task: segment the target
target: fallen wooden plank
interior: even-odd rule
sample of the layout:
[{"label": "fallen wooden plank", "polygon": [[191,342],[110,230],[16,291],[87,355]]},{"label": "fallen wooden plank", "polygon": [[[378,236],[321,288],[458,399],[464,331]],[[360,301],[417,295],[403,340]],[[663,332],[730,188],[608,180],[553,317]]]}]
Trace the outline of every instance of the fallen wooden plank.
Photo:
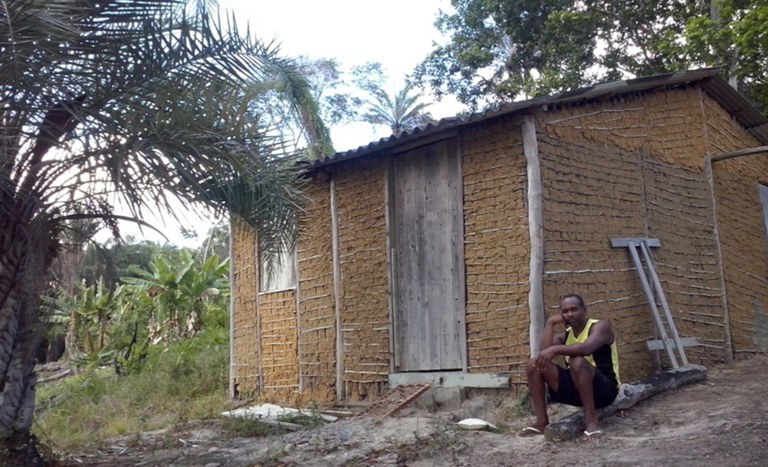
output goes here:
[{"label": "fallen wooden plank", "polygon": [[44,378],[39,379],[36,384],[41,384],[52,381],[58,380],[72,373],[73,369],[68,369],[64,371],[54,375]]},{"label": "fallen wooden plank", "polygon": [[357,415],[357,417],[365,417],[372,419],[379,420],[393,415],[400,410],[414,401],[431,387],[427,384],[410,384],[408,385],[401,385],[391,389],[381,397],[375,401],[363,412]]},{"label": "fallen wooden plank", "polygon": [[[674,369],[651,376],[636,383],[623,385],[617,398],[611,405],[597,411],[598,419],[601,420],[617,411],[629,408],[641,401],[661,392],[706,379],[706,367],[691,364],[690,366]],[[549,424],[544,431],[546,439],[552,441],[563,441],[573,439],[582,435],[585,426],[583,409],[558,421]]]},{"label": "fallen wooden plank", "polygon": [[257,420],[269,425],[274,426],[290,431],[297,431],[301,430],[305,428],[303,425],[277,420],[266,418],[257,419]]}]

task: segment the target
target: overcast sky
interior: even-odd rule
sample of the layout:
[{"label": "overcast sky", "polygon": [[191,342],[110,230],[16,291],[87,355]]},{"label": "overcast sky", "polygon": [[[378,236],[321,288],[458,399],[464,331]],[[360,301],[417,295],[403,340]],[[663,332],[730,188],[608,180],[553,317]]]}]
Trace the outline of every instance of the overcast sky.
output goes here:
[{"label": "overcast sky", "polygon": [[283,51],[291,55],[305,55],[315,58],[336,58],[344,65],[355,65],[370,61],[380,61],[393,76],[401,76],[411,71],[430,51],[432,42],[439,38],[434,22],[439,9],[450,8],[450,0],[390,0],[386,1],[358,0],[220,0],[224,9],[236,12],[236,20],[249,22],[253,34],[265,41],[276,39]]},{"label": "overcast sky", "polygon": [[[312,58],[335,58],[345,68],[370,62],[381,62],[390,79],[390,86],[393,91],[401,86],[404,78],[432,49],[433,42],[442,40],[434,25],[439,9],[450,10],[450,0],[392,0],[384,1],[362,0],[220,0],[221,9],[234,13],[241,31],[249,24],[251,33],[265,42],[276,41],[284,55],[294,57],[302,55]],[[390,134],[385,128],[375,129],[367,124],[360,123],[331,129],[335,148],[340,151],[356,148]],[[172,220],[147,220],[165,233],[171,243],[187,246],[197,246],[214,221],[198,217],[191,213],[179,212],[183,224],[194,229],[201,236],[195,240],[185,240],[181,237],[179,223]],[[453,101],[433,104],[428,109],[437,119],[458,114],[459,108]],[[163,237],[154,232],[140,232],[132,225],[121,225],[123,236],[130,235],[164,243]]]},{"label": "overcast sky", "polygon": [[[311,58],[335,58],[345,68],[370,62],[382,62],[389,77],[392,91],[401,88],[404,78],[432,49],[433,42],[442,40],[434,25],[439,9],[447,10],[451,9],[449,0],[391,0],[385,1],[361,0],[221,0],[222,9],[235,12],[238,23],[248,21],[253,34],[265,42],[275,41],[287,56],[307,56]],[[374,129],[369,125],[363,123],[331,129],[335,148],[340,151],[355,148],[389,135],[385,128]],[[427,109],[436,117],[441,118],[458,114],[458,107],[452,102],[436,103]]]}]

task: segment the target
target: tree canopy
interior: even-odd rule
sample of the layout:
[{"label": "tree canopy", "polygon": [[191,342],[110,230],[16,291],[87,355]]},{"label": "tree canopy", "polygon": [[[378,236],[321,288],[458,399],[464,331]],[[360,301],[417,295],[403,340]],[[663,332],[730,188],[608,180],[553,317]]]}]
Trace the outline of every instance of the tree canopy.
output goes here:
[{"label": "tree canopy", "polygon": [[764,108],[768,107],[768,6],[758,0],[601,0],[586,2],[567,0],[452,0],[453,12],[440,12],[436,24],[439,30],[449,38],[446,44],[438,45],[417,68],[415,75],[421,83],[429,85],[437,95],[451,94],[472,108],[518,98],[548,94],[597,81],[649,75],[703,66],[725,67],[723,72]]},{"label": "tree canopy", "polygon": [[393,92],[388,92],[385,88],[386,77],[382,65],[377,62],[370,62],[353,69],[354,82],[361,92],[360,102],[361,106],[360,119],[372,125],[387,125],[394,135],[399,135],[404,131],[423,125],[434,120],[426,110],[430,104],[423,101],[423,94],[417,91],[415,84],[407,78],[404,86]]},{"label": "tree canopy", "polygon": [[[415,84],[407,77],[404,86],[390,93],[387,89],[387,76],[382,64],[378,62],[369,62],[346,69],[335,59],[299,57],[298,61],[301,72],[307,78],[312,96],[319,106],[319,112],[324,123],[332,127],[361,121],[376,127],[385,126],[395,134],[431,122],[432,118],[426,110],[429,104],[424,102],[422,93],[418,92]],[[295,141],[301,141],[304,135],[302,129],[290,124],[290,119],[286,119],[288,109],[276,102],[267,101],[263,108],[267,114],[272,116],[277,126],[281,128],[286,138]]]}]

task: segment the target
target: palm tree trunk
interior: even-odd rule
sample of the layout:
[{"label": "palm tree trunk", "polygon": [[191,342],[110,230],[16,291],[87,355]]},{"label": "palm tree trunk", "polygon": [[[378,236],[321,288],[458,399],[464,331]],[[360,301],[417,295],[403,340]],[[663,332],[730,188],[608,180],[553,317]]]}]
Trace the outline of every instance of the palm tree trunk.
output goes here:
[{"label": "palm tree trunk", "polygon": [[[7,456],[19,450],[19,446],[29,446],[29,431],[32,424],[34,409],[36,377],[34,370],[36,349],[39,342],[39,298],[45,287],[47,271],[55,255],[55,243],[49,223],[42,216],[26,222],[23,216],[7,216],[0,224],[0,452]],[[21,209],[15,212],[30,212]]]}]

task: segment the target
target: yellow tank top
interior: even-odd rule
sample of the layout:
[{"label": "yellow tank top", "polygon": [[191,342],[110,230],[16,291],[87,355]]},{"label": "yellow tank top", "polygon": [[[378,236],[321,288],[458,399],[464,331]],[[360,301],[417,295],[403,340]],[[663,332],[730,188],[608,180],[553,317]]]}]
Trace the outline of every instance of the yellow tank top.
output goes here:
[{"label": "yellow tank top", "polygon": [[[588,362],[594,366],[606,376],[615,381],[617,386],[620,386],[618,353],[615,338],[613,343],[602,346],[591,355],[585,357]],[[579,335],[575,335],[571,327],[566,328],[566,338],[565,345],[571,345],[585,343],[588,337],[592,326],[600,320],[589,319],[587,323]],[[565,358],[567,365],[569,362],[569,358],[567,355]]]}]

